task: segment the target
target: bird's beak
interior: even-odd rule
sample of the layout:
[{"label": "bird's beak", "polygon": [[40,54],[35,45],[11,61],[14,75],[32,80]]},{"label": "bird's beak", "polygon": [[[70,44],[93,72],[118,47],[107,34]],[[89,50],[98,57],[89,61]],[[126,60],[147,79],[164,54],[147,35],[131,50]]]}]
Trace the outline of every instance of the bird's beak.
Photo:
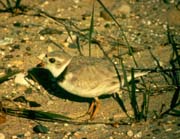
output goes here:
[{"label": "bird's beak", "polygon": [[41,68],[45,67],[45,65],[43,61],[43,57],[44,58],[46,54],[42,53],[44,54],[40,54],[37,58],[39,59],[40,63],[36,65],[37,68]]},{"label": "bird's beak", "polygon": [[42,62],[38,64],[35,66],[38,68],[42,68],[46,65]]}]

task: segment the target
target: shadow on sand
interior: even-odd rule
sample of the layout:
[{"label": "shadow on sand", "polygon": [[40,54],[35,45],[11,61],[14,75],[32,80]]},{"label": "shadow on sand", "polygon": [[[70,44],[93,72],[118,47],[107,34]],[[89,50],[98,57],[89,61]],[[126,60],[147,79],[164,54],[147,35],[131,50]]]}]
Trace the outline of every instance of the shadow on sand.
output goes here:
[{"label": "shadow on sand", "polygon": [[[33,80],[37,81],[38,83],[44,87],[44,89],[46,89],[49,94],[50,92],[50,94],[63,99],[67,99],[73,101],[82,102],[86,102],[91,103],[93,99],[94,98],[86,98],[74,95],[68,92],[62,88],[58,85],[56,80],[50,72],[49,70],[41,68],[33,68],[28,71],[28,77],[33,78]],[[104,95],[99,98],[107,98],[111,96],[112,95]]]}]

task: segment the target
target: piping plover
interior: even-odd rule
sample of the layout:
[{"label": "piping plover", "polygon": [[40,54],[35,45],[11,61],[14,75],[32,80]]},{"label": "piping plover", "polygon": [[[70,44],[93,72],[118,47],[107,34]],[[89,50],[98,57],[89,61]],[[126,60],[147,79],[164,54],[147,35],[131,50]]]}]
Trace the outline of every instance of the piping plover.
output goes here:
[{"label": "piping plover", "polygon": [[[46,54],[46,55],[43,59],[41,64],[40,65],[44,68],[49,70],[56,79],[60,87],[61,87],[68,92],[81,97],[88,98],[94,98],[94,100],[91,104],[88,111],[89,115],[92,120],[97,112],[98,107],[99,109],[100,102],[98,97],[102,95],[111,94],[119,92],[120,88],[120,82],[123,87],[124,83],[123,78],[121,78],[121,83],[117,77],[117,73],[115,69],[113,64],[108,60],[107,59],[91,57],[83,56],[71,56],[68,54],[64,52],[60,51],[56,51]],[[135,74],[135,77],[139,77],[148,74],[144,72],[140,73]],[[132,76],[127,76],[128,80],[130,80]],[[120,74],[122,76],[123,76],[121,72]]]}]

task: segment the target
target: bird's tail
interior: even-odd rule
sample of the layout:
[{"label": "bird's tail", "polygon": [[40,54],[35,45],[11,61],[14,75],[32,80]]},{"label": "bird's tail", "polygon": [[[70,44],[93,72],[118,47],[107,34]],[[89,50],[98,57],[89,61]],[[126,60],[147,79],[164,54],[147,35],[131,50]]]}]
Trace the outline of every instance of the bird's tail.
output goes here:
[{"label": "bird's tail", "polygon": [[[145,71],[147,72],[134,72],[134,79],[136,79],[136,78],[144,76],[148,74],[150,72]],[[127,77],[127,82],[133,81],[132,80],[132,75],[129,73],[128,72],[126,79]],[[122,80],[121,78],[121,85],[124,86],[125,84],[124,79],[126,78],[123,76],[121,76]]]}]

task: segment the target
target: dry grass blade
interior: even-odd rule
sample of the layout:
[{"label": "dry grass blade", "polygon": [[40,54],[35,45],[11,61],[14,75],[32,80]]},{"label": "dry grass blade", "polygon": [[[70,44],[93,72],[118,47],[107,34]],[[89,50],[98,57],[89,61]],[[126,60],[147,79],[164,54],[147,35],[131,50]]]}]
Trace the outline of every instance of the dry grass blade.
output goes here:
[{"label": "dry grass blade", "polygon": [[62,121],[66,122],[67,121],[72,119],[68,117],[60,114],[56,114],[48,112],[45,112],[36,110],[20,109],[4,108],[6,107],[3,108],[6,114],[14,116],[26,118],[35,120],[48,121]]},{"label": "dry grass blade", "polygon": [[7,8],[6,4],[4,4],[1,0],[0,3],[5,9]]},{"label": "dry grass blade", "polygon": [[127,46],[129,51],[129,55],[131,55],[136,66],[138,66],[136,61],[133,55],[133,51],[131,46],[130,45],[128,40],[124,32],[122,27],[118,22],[113,15],[106,7],[101,1],[102,0],[97,0],[97,1],[104,9],[113,20],[115,22],[119,28],[121,32],[122,36],[125,41],[126,45]]},{"label": "dry grass blade", "polygon": [[6,121],[6,115],[4,111],[3,110],[3,106],[1,100],[0,103],[0,124],[7,122]]},{"label": "dry grass blade", "polygon": [[[13,116],[25,118],[33,120],[44,121],[49,122],[53,122],[66,123],[78,125],[94,125],[99,124],[108,125],[112,125],[115,123],[113,122],[105,122],[101,121],[97,122],[87,121],[88,120],[83,121],[75,120],[69,117],[59,114],[58,114],[47,112],[35,110],[23,109],[17,109],[7,108],[3,107],[3,112],[4,110],[5,114]],[[126,121],[120,121],[116,124],[121,125],[126,125],[130,124],[128,120],[128,122]]]},{"label": "dry grass blade", "polygon": [[13,14],[17,14],[23,12],[27,7],[26,6],[22,6],[21,4],[21,0],[13,0],[15,1],[10,0],[6,0],[6,2],[0,1],[0,3],[3,7],[5,9],[0,9],[0,12],[9,12]]},{"label": "dry grass blade", "polygon": [[21,72],[19,69],[18,71],[14,71],[7,74],[2,77],[0,77],[0,83],[4,83],[2,82],[6,81],[10,79],[15,75]]},{"label": "dry grass blade", "polygon": [[163,69],[163,68],[160,63],[158,59],[154,56],[151,50],[149,48],[149,52],[151,56],[155,61],[157,66],[157,68],[158,70],[159,68],[162,73],[162,75],[165,80],[168,84],[170,84],[166,76],[167,74],[166,73]]}]

